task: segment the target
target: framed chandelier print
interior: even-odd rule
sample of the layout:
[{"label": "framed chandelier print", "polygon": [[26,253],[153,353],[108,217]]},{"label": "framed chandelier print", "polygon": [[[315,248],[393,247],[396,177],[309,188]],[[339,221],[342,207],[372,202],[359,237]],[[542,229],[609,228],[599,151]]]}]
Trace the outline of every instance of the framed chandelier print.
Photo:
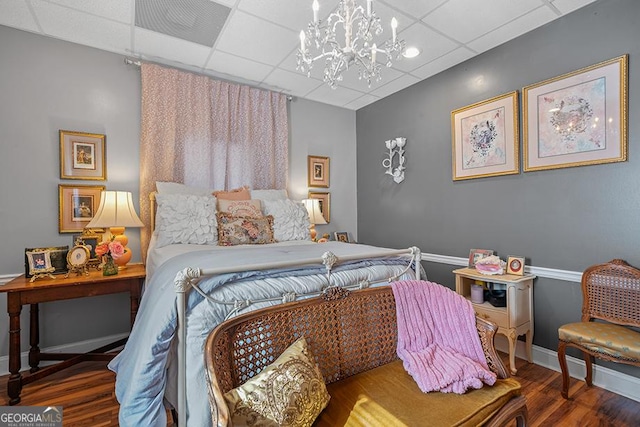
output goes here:
[{"label": "framed chandelier print", "polygon": [[518,98],[518,93],[515,91],[455,110],[451,113],[452,129],[452,157],[453,181],[519,173],[519,149]]},{"label": "framed chandelier print", "polygon": [[524,172],[532,171],[627,161],[627,71],[628,55],[624,55],[523,88],[524,145]]}]

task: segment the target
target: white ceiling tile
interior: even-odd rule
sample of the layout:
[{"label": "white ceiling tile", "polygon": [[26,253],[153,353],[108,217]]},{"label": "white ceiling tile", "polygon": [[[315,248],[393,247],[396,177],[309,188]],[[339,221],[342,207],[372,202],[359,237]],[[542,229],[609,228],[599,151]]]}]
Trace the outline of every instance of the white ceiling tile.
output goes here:
[{"label": "white ceiling tile", "polygon": [[344,104],[344,108],[353,109],[351,110],[356,110],[372,103],[380,99],[381,98],[368,94],[367,94],[345,105]]},{"label": "white ceiling tile", "polygon": [[[308,23],[313,20],[312,1],[290,0],[241,0],[238,4],[238,9],[276,24],[284,26],[299,33],[302,30],[306,30]],[[337,5],[340,0],[320,0],[319,18],[325,20],[328,15]]]},{"label": "white ceiling tile", "polygon": [[331,89],[328,85],[324,84],[305,96],[305,98],[338,106],[343,106],[353,101],[362,96],[361,92],[356,91],[343,87],[339,87],[335,89]]},{"label": "white ceiling tile", "polygon": [[423,18],[423,21],[432,27],[460,42],[466,43],[501,26],[539,6],[541,0],[492,0],[490,5],[485,1],[451,0]]},{"label": "white ceiling tile", "polygon": [[133,23],[134,3],[132,0],[118,0],[98,1],[76,0],[49,0],[52,2],[64,6],[106,18],[125,23]]},{"label": "white ceiling tile", "polygon": [[542,6],[520,17],[473,41],[468,43],[467,46],[479,53],[486,51],[501,44],[547,23],[559,17],[552,9],[546,6]]},{"label": "white ceiling tile", "polygon": [[283,92],[301,97],[312,91],[325,83],[320,80],[309,78],[302,74],[280,69],[275,69],[263,82],[270,86],[278,89]]},{"label": "white ceiling tile", "polygon": [[[403,73],[381,64],[381,68],[380,72],[381,80],[376,82],[373,78],[369,88],[367,81],[363,79],[358,79],[359,71],[357,66],[351,68],[343,73],[343,81],[340,82],[340,86],[345,87],[363,92],[368,92],[382,86],[382,85],[403,75]],[[322,67],[323,63],[319,63],[318,66]]]},{"label": "white ceiling tile", "polygon": [[[401,32],[417,21],[416,18],[410,16],[402,13],[384,4],[380,3],[374,1],[373,5],[375,14],[380,18],[380,23],[382,27],[383,31],[377,38],[384,41],[392,39],[391,20],[395,17],[398,23],[397,31]],[[378,42],[378,45],[383,44]]]},{"label": "white ceiling tile", "polygon": [[211,56],[206,66],[207,69],[233,76],[237,76],[252,81],[260,82],[273,70],[272,66],[262,64],[219,51],[215,51]]},{"label": "white ceiling tile", "polygon": [[[413,16],[419,19],[427,13],[430,12],[448,0],[383,0],[392,7],[399,10],[408,15]],[[377,8],[375,0],[374,2],[374,9]]]},{"label": "white ceiling tile", "polygon": [[277,66],[299,43],[298,33],[239,11],[232,13],[215,47],[220,50],[267,64]]},{"label": "white ceiling tile", "polygon": [[5,3],[3,2],[0,7],[1,12],[0,15],[0,25],[8,26],[28,31],[37,32],[41,32],[25,1],[21,0],[12,1],[10,7]]},{"label": "white ceiling tile", "polygon": [[569,13],[582,7],[595,1],[596,0],[555,0],[552,5],[556,6],[563,14]]},{"label": "white ceiling tile", "polygon": [[201,68],[204,66],[211,51],[211,49],[205,46],[144,29],[135,27],[135,50],[133,54],[142,56],[151,60],[155,57],[165,59],[173,63],[182,63]]},{"label": "white ceiling tile", "polygon": [[237,1],[238,0],[215,0],[216,3],[224,5],[229,7],[232,8],[236,5]]},{"label": "white ceiling tile", "polygon": [[393,63],[393,67],[403,71],[409,72],[446,54],[458,48],[459,44],[445,37],[421,23],[419,22],[400,32],[399,36],[405,40],[407,46],[417,47],[422,52],[416,58],[401,58]]},{"label": "white ceiling tile", "polygon": [[32,6],[44,33],[53,37],[113,52],[125,53],[130,46],[131,37],[130,26],[117,22],[45,2],[33,2]]},{"label": "white ceiling tile", "polygon": [[462,62],[474,56],[476,54],[465,47],[461,47],[415,70],[411,72],[411,74],[421,79],[425,79]]},{"label": "white ceiling tile", "polygon": [[392,81],[377,89],[371,92],[373,95],[378,96],[382,98],[392,94],[416,83],[421,80],[411,75],[405,75],[393,81]]}]

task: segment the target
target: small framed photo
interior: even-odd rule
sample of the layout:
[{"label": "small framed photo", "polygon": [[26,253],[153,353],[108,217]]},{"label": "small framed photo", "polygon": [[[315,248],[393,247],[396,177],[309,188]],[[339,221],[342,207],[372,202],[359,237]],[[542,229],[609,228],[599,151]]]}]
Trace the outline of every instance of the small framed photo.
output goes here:
[{"label": "small framed photo", "polygon": [[101,262],[95,251],[97,246],[101,243],[103,238],[102,234],[96,232],[92,229],[88,229],[84,230],[82,234],[74,235],[73,238],[73,246],[80,244],[86,246],[89,250],[90,254],[89,263],[95,262],[96,264]]},{"label": "small framed photo", "polygon": [[334,237],[336,241],[340,242],[349,243],[349,241],[348,232],[334,232]]},{"label": "small framed photo", "polygon": [[330,192],[313,192],[309,191],[308,194],[309,199],[319,199],[320,210],[326,222],[330,223]]},{"label": "small framed photo", "polygon": [[490,256],[494,254],[494,250],[478,249],[471,249],[470,252],[468,262],[468,267],[471,268],[475,268],[475,265],[477,261],[483,258]]},{"label": "small framed photo", "polygon": [[507,274],[518,275],[524,275],[525,257],[509,256],[507,262]]},{"label": "small framed photo", "polygon": [[28,253],[41,252],[48,251],[51,265],[54,269],[53,274],[63,274],[68,271],[67,266],[66,259],[69,248],[69,246],[59,246],[55,247],[25,248],[25,276],[28,278],[32,277],[31,268]]},{"label": "small framed photo", "polygon": [[59,132],[60,146],[60,175],[61,179],[104,180],[106,180],[106,163],[105,148],[106,136],[102,134],[97,134],[60,130]]},{"label": "small framed photo", "polygon": [[46,250],[29,251],[25,252],[27,258],[29,269],[29,276],[31,277],[39,275],[48,275],[55,271],[55,269],[52,265],[51,260],[51,255],[50,250],[46,249]]},{"label": "small framed photo", "polygon": [[320,187],[329,188],[329,157],[327,157],[308,155],[308,187]]},{"label": "small framed photo", "polygon": [[100,199],[100,193],[105,190],[105,186],[65,185],[60,184],[59,186],[59,233],[76,233],[82,231],[98,210]]}]

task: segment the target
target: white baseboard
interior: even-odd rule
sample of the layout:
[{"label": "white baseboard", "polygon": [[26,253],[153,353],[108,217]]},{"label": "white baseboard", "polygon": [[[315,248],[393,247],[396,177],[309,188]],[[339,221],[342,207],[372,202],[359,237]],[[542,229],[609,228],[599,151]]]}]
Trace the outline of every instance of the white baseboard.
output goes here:
[{"label": "white baseboard", "polygon": [[[84,353],[127,337],[129,333],[125,333],[68,344],[41,349],[42,352],[53,353]],[[9,360],[8,356],[2,356],[0,359],[0,376],[9,375]],[[28,351],[21,353],[21,370],[29,369],[28,358]],[[55,361],[43,361],[40,366],[45,366],[56,363]]]},{"label": "white baseboard", "polygon": [[[636,401],[640,402],[640,378],[629,375],[595,364],[593,366],[593,383],[594,385]],[[557,352],[541,347],[534,345],[532,348],[533,363],[555,371],[560,372],[560,367],[558,361]],[[586,375],[586,369],[584,361],[578,358],[566,356],[570,377],[583,381]],[[508,343],[507,338],[501,335],[497,335],[495,339],[495,344],[497,349],[508,354]],[[518,341],[516,347],[516,356],[526,360],[525,342]]]}]

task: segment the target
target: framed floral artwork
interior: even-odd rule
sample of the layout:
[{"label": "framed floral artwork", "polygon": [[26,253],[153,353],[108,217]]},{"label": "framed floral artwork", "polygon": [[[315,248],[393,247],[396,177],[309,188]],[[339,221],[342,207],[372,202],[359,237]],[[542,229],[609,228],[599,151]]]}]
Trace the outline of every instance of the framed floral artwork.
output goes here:
[{"label": "framed floral artwork", "polygon": [[330,223],[330,192],[314,192],[308,191],[308,199],[319,199],[320,210],[326,222]]},{"label": "framed floral artwork", "polygon": [[59,186],[59,233],[76,233],[81,232],[93,217],[97,211],[99,206],[101,192],[105,190],[105,186],[69,185],[62,185]]},{"label": "framed floral artwork", "polygon": [[329,157],[327,157],[308,155],[308,187],[322,187],[329,188]]},{"label": "framed floral artwork", "polygon": [[515,91],[455,110],[451,113],[452,129],[452,143],[453,181],[459,180],[513,174],[519,173],[519,146],[518,93]]},{"label": "framed floral artwork", "polygon": [[105,148],[106,136],[102,134],[97,134],[60,130],[59,132],[60,146],[60,175],[61,179],[102,180],[106,180],[106,163]]},{"label": "framed floral artwork", "polygon": [[523,132],[524,172],[606,163],[627,161],[627,153],[628,77],[627,73],[628,55],[624,55],[579,70],[531,85],[523,88],[523,114],[524,120]]}]

